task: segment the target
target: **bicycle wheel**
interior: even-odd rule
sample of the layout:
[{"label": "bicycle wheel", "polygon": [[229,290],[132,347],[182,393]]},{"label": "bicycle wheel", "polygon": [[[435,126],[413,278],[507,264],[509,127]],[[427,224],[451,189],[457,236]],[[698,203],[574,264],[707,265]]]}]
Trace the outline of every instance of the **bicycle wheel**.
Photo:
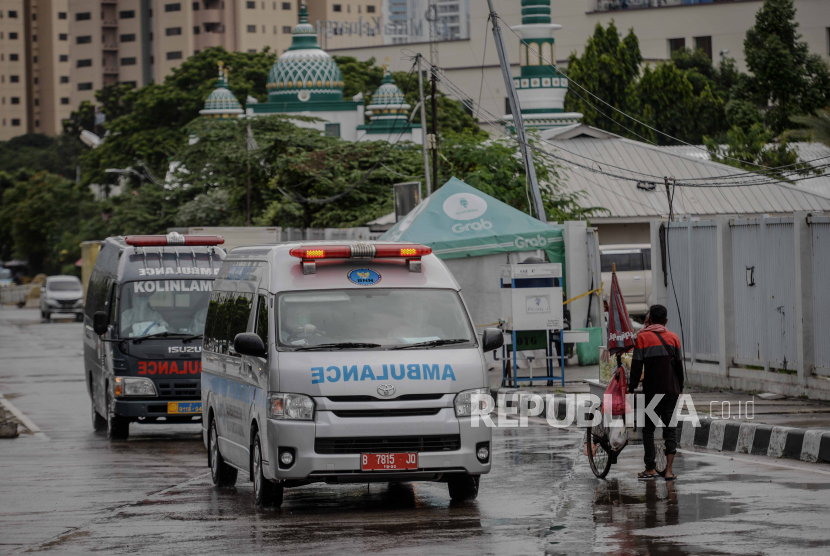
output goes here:
[{"label": "bicycle wheel", "polygon": [[600,436],[596,434],[595,427],[588,427],[586,436],[588,457],[591,469],[595,476],[599,478],[603,478],[608,474],[611,464],[610,452],[610,447],[607,440],[607,436]]}]

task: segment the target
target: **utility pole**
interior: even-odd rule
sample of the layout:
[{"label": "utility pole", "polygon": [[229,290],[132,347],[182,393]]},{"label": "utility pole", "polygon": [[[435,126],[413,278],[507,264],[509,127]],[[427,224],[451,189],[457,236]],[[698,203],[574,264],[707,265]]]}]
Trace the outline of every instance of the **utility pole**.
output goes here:
[{"label": "utility pole", "polygon": [[251,186],[250,163],[250,159],[252,148],[252,133],[250,119],[246,128],[247,169],[246,202],[246,226],[251,226]]},{"label": "utility pole", "polygon": [[431,116],[432,122],[432,142],[431,147],[433,150],[433,182],[437,188],[438,186],[438,142],[437,119],[437,101],[436,97],[437,81],[437,69],[433,66],[431,69],[432,89],[431,91],[432,95],[431,102],[432,112]]},{"label": "utility pole", "polygon": [[526,172],[526,176],[532,195],[536,216],[541,222],[547,222],[545,211],[535,171],[535,167],[529,148],[521,114],[519,100],[515,89],[505,46],[499,23],[498,15],[495,11],[492,0],[488,0],[495,44],[499,59],[508,96],[509,103],[520,148]]},{"label": "utility pole", "polygon": [[418,53],[417,58],[418,83],[420,100],[420,117],[422,128],[422,149],[425,175],[426,193],[427,198],[432,192],[432,185],[430,173],[428,150],[428,143],[431,136],[427,133],[428,129],[426,114],[424,92],[423,87],[422,62],[422,55]]}]

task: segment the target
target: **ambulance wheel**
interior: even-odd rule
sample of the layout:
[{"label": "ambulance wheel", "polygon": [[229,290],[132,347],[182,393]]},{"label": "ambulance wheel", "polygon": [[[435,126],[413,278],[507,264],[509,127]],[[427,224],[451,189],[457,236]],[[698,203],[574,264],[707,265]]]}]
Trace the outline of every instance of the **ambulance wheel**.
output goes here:
[{"label": "ambulance wheel", "polygon": [[107,438],[110,440],[126,440],[129,435],[129,420],[115,414],[114,407],[109,391],[106,398],[107,416],[106,422]]},{"label": "ambulance wheel", "polygon": [[257,431],[254,442],[253,471],[255,503],[259,507],[268,507],[279,508],[282,503],[284,490],[283,485],[274,482],[266,478],[263,473],[262,458],[262,452],[259,434]]},{"label": "ambulance wheel", "polygon": [[75,317],[76,322],[83,322],[84,318],[83,319],[83,314],[76,314],[76,319]]},{"label": "ambulance wheel", "polygon": [[107,430],[107,420],[103,417],[98,412],[95,405],[94,391],[91,391],[92,403],[91,402],[92,410],[91,412],[93,429],[96,432],[102,432]]},{"label": "ambulance wheel", "polygon": [[42,312],[42,317],[43,319],[48,321],[51,317],[51,313],[49,312]]},{"label": "ambulance wheel", "polygon": [[480,476],[475,476],[463,474],[451,475],[448,479],[447,483],[450,497],[453,501],[460,501],[474,499],[477,497],[479,488]]},{"label": "ambulance wheel", "polygon": [[208,456],[208,461],[211,472],[213,484],[218,487],[230,487],[236,484],[237,477],[237,470],[225,463],[218,446],[218,437],[216,429],[215,421],[211,420],[209,437]]}]

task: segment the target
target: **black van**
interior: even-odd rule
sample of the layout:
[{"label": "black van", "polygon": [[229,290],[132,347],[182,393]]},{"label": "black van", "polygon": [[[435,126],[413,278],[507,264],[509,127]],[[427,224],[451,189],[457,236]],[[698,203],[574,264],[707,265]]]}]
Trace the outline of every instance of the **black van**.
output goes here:
[{"label": "black van", "polygon": [[103,242],[89,281],[86,297],[84,319],[84,370],[92,405],[92,420],[95,431],[106,431],[109,439],[127,439],[130,423],[197,423],[201,421],[201,362],[202,338],[208,305],[215,278],[226,254],[220,246],[225,240],[218,236],[184,236],[174,232],[169,235],[112,237]]}]

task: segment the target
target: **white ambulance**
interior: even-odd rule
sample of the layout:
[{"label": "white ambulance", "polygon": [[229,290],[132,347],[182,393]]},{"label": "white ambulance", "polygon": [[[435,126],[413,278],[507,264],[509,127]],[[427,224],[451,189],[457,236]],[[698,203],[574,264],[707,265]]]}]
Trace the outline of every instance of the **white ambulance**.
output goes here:
[{"label": "white ambulance", "polygon": [[472,402],[488,392],[484,353],[502,345],[502,332],[487,328],[479,339],[452,274],[427,246],[408,244],[337,242],[242,247],[232,250],[222,264],[210,298],[202,357],[203,434],[214,485],[233,486],[240,471],[252,481],[258,506],[280,506],[284,489],[322,481],[331,483],[422,481],[446,481],[453,500],[476,497],[480,475],[490,472],[491,430],[482,424],[471,426]]}]

